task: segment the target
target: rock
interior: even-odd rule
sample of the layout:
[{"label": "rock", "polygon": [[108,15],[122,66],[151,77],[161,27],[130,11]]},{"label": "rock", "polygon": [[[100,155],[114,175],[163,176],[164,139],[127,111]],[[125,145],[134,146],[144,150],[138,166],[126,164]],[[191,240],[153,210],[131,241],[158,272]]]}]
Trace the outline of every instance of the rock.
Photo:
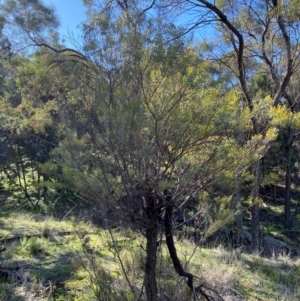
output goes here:
[{"label": "rock", "polygon": [[272,256],[273,255],[277,256],[281,254],[286,254],[290,253],[290,246],[284,242],[282,241],[266,235],[263,238],[263,254],[268,256]]}]

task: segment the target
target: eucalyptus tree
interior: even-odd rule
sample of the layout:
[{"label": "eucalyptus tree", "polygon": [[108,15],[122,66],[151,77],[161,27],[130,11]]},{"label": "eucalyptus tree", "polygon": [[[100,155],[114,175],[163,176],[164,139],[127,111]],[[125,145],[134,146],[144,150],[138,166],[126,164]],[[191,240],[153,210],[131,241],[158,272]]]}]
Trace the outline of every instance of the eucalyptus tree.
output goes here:
[{"label": "eucalyptus tree", "polygon": [[[208,58],[218,62],[228,69],[235,76],[236,80],[233,84],[238,83],[243,95],[244,102],[252,113],[253,134],[264,133],[269,126],[268,115],[261,120],[254,114],[255,106],[263,100],[262,95],[253,89],[253,76],[267,77],[268,86],[260,88],[267,90],[271,98],[274,107],[284,107],[293,114],[297,112],[297,106],[299,99],[299,94],[293,87],[299,67],[299,18],[297,1],[249,1],[245,0],[223,1],[189,0],[180,2],[186,10],[193,13],[193,27],[188,27],[187,32],[197,27],[209,24],[210,30],[214,32],[213,39],[206,41],[206,47],[209,51]],[[285,204],[285,228],[290,227],[291,156],[292,144],[298,133],[295,123],[296,115],[287,123],[276,126],[288,126],[285,148],[286,165]],[[261,182],[261,174],[260,159],[253,166],[254,181],[252,191],[252,223],[253,251],[259,251],[259,202],[257,201],[259,186]]]}]

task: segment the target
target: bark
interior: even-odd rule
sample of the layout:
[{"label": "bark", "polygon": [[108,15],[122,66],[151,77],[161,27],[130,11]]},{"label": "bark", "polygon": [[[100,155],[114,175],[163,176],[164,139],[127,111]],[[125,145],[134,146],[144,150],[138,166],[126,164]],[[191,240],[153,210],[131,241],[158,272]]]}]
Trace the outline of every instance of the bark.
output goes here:
[{"label": "bark", "polygon": [[237,248],[241,246],[242,242],[243,228],[243,223],[242,214],[243,213],[239,212],[236,217],[236,230],[235,243],[235,247]]},{"label": "bark", "polygon": [[276,204],[277,201],[277,198],[276,185],[272,185],[273,187],[273,200]]},{"label": "bark", "polygon": [[241,208],[240,195],[240,189],[238,179],[236,175],[235,178],[235,208],[239,210],[236,217],[236,225],[235,242],[235,247],[237,247],[241,246],[242,240],[243,221],[242,216]]},{"label": "bark", "polygon": [[286,60],[287,64],[286,69],[286,73],[282,82],[279,89],[278,89],[276,94],[274,97],[274,105],[278,105],[282,96],[283,96],[288,100],[290,108],[293,112],[293,108],[294,104],[291,98],[286,96],[286,89],[291,80],[291,79],[293,72],[293,67],[292,48],[291,39],[288,31],[286,26],[286,22],[283,16],[278,12],[277,15],[277,22],[279,26],[281,33],[285,43],[286,51]]},{"label": "bark", "polygon": [[144,196],[146,203],[145,214],[146,212],[146,253],[145,272],[144,281],[146,296],[146,301],[158,301],[158,294],[156,276],[157,247],[158,227],[158,214],[156,206],[156,199],[152,191],[148,191]]},{"label": "bark", "polygon": [[251,222],[251,226],[252,244],[252,251],[255,255],[255,253],[259,253],[260,249],[260,238],[259,231],[260,233],[259,226],[259,205],[260,204],[256,203],[252,205],[251,210],[251,216],[252,214]]},{"label": "bark", "polygon": [[153,225],[149,225],[149,226],[146,231],[146,241],[147,239],[146,247],[146,251],[145,274],[145,285],[146,297],[147,301],[155,301],[157,300],[157,296],[158,290],[157,292],[156,271],[156,260],[157,238],[157,226]]},{"label": "bark", "polygon": [[[237,57],[238,71],[238,79],[241,85],[241,87],[247,101],[249,109],[252,111],[253,109],[253,102],[247,87],[246,79],[245,74],[244,57],[244,52],[245,44],[243,34],[238,29],[228,18],[218,7],[208,1],[204,0],[196,0],[200,3],[215,14],[219,19],[237,39],[237,43],[232,39],[232,44],[236,53]],[[256,128],[256,120],[252,119],[253,126]]]},{"label": "bark", "polygon": [[254,181],[252,188],[251,195],[252,204],[251,209],[251,224],[252,246],[252,252],[257,254],[260,250],[261,245],[260,242],[259,215],[259,211],[260,207],[258,202],[259,188],[260,166],[260,161],[258,161],[254,164],[253,169],[253,174],[255,178]]},{"label": "bark", "polygon": [[165,219],[165,231],[166,241],[170,256],[175,270],[179,275],[187,278],[187,285],[193,290],[194,286],[193,285],[193,280],[194,276],[192,274],[185,272],[178,257],[174,242],[172,231],[172,226],[171,222],[172,218],[173,207],[170,203],[166,208]]},{"label": "bark", "polygon": [[286,162],[286,166],[285,185],[285,206],[284,225],[284,229],[290,229],[291,209],[291,162],[291,146],[287,145],[285,149]]},{"label": "bark", "polygon": [[188,286],[194,294],[194,300],[198,300],[196,296],[198,294],[202,295],[203,299],[209,301],[224,301],[220,295],[214,290],[202,284],[198,286],[194,286],[194,280],[195,276],[193,274],[189,273],[184,270],[180,261],[178,257],[173,237],[172,228],[172,215],[173,211],[172,198],[168,195],[166,199],[167,201],[165,216],[165,231],[166,241],[168,249],[175,271],[181,276],[187,278],[186,282]]},{"label": "bark", "polygon": [[[290,227],[292,227],[294,219],[300,212],[300,200],[298,200],[296,207],[294,210],[293,214],[291,215],[290,222]],[[288,230],[290,229],[286,229],[286,231]]]},{"label": "bark", "polygon": [[293,142],[295,138],[295,132],[293,129],[289,128],[288,130],[288,134],[287,141],[285,148],[285,158],[286,162],[285,169],[285,196],[284,217],[284,229],[290,229],[292,225],[292,221],[293,219],[291,215],[291,200],[292,178],[292,150]]},{"label": "bark", "polygon": [[285,171],[285,206],[284,225],[284,229],[290,229],[291,225],[291,191],[292,175],[291,156],[292,150],[292,146],[294,135],[294,131],[291,129],[289,129],[288,134],[288,139],[287,144],[285,147],[286,170]]},{"label": "bark", "polygon": [[[35,205],[28,192],[27,186],[26,173],[26,169],[23,160],[23,156],[21,152],[19,144],[17,144],[17,154],[19,158],[19,163],[17,159],[16,163],[15,163],[18,175],[17,174],[20,188],[23,190],[25,198],[29,201],[33,208]],[[22,182],[23,180],[23,184]]]}]

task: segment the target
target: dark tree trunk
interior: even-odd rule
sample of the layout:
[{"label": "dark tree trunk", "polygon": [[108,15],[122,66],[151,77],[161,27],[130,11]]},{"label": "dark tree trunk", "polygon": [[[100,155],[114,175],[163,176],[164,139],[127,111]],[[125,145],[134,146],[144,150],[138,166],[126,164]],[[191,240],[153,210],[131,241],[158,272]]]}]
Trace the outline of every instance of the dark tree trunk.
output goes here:
[{"label": "dark tree trunk", "polygon": [[291,215],[291,178],[292,180],[291,171],[291,147],[289,144],[285,149],[286,162],[286,166],[285,185],[285,206],[284,225],[284,229],[288,229],[292,226],[290,225]]},{"label": "dark tree trunk", "polygon": [[251,207],[251,214],[252,216],[251,221],[251,225],[252,243],[252,252],[254,253],[258,253],[260,250],[260,238],[259,219],[259,205],[260,204],[256,203]]},{"label": "dark tree trunk", "polygon": [[272,185],[273,191],[273,200],[276,204],[277,200],[276,185]]},{"label": "dark tree trunk", "polygon": [[170,257],[172,261],[175,271],[181,276],[187,279],[186,283],[193,293],[195,300],[198,300],[197,295],[201,295],[205,300],[210,301],[217,301],[215,300],[223,301],[223,300],[217,291],[202,284],[198,286],[194,286],[194,280],[195,276],[193,274],[189,273],[184,270],[180,261],[178,257],[173,237],[172,228],[172,216],[173,210],[172,197],[167,195],[166,200],[167,204],[165,210],[165,231],[166,241]]},{"label": "dark tree trunk", "polygon": [[243,213],[239,212],[236,217],[236,229],[235,242],[235,246],[236,248],[240,247],[242,243],[243,229],[243,223],[242,214]]},{"label": "dark tree trunk", "polygon": [[173,207],[170,203],[166,206],[165,221],[165,231],[166,241],[170,256],[173,263],[175,270],[180,276],[187,277],[187,284],[190,288],[192,291],[194,288],[193,281],[194,276],[192,274],[185,272],[177,255],[177,252],[175,246],[173,237],[171,220],[172,218]]},{"label": "dark tree trunk", "polygon": [[285,206],[284,225],[284,229],[290,229],[292,225],[291,208],[291,194],[292,172],[292,147],[295,136],[295,131],[289,127],[287,135],[287,142],[285,148],[286,169],[285,174]]},{"label": "dark tree trunk", "polygon": [[237,176],[235,176],[235,206],[238,211],[236,218],[236,224],[235,243],[235,247],[237,247],[241,246],[242,242],[243,228],[243,221],[241,209],[240,192],[239,182]]},{"label": "dark tree trunk", "polygon": [[260,234],[259,221],[260,223],[259,216],[259,211],[260,207],[258,201],[259,189],[260,167],[260,161],[258,161],[254,164],[253,168],[254,182],[252,187],[251,196],[252,201],[251,212],[251,224],[252,246],[252,252],[257,254],[260,250]]},{"label": "dark tree trunk", "polygon": [[146,252],[145,273],[144,282],[145,286],[146,298],[147,301],[157,301],[158,295],[156,276],[157,247],[158,227],[158,211],[156,207],[157,202],[156,201],[156,197],[152,191],[148,191],[145,195],[146,206],[145,210],[146,216],[145,222],[146,232]]}]

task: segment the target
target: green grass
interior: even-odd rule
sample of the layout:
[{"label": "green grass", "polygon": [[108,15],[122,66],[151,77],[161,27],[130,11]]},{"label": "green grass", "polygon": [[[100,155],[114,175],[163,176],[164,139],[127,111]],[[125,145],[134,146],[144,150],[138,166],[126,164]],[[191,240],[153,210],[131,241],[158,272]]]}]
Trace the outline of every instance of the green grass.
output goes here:
[{"label": "green grass", "polygon": [[[12,275],[8,277],[0,277],[0,300],[113,300],[136,300],[141,290],[143,283],[143,269],[145,257],[144,240],[141,236],[129,230],[125,231],[114,230],[110,232],[85,223],[72,220],[59,221],[54,218],[23,213],[2,213],[0,217],[1,237],[28,236],[2,245],[6,247],[6,251],[0,253],[1,266],[8,268]],[[243,253],[239,251],[229,251],[222,247],[208,249],[197,247],[188,241],[176,241],[178,253],[185,269],[197,275],[196,284],[203,283],[212,286],[221,293],[225,300],[300,300],[300,260],[291,260],[288,256],[276,258],[264,258]],[[164,242],[158,249],[158,263],[157,270],[159,291],[161,296],[166,296],[171,300],[188,300],[190,293],[182,279],[175,274]],[[29,238],[30,233],[36,235]]]}]

